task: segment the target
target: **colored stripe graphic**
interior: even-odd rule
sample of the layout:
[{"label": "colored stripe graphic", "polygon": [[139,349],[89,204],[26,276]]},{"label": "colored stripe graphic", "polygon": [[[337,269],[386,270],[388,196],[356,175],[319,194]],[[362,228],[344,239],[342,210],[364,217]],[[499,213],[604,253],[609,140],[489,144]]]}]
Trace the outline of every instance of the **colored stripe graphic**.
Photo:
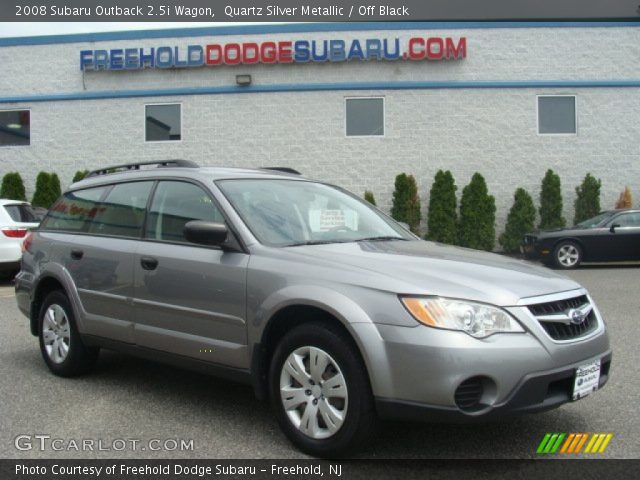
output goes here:
[{"label": "colored stripe graphic", "polygon": [[[547,433],[542,440],[537,449],[537,454],[553,454],[557,453],[564,454],[574,454],[587,453],[591,454],[604,453],[608,445],[613,437],[613,433],[571,433],[567,434],[563,433]],[[583,449],[586,443],[586,448]]]},{"label": "colored stripe graphic", "polygon": [[562,442],[565,437],[565,433],[547,433],[540,444],[537,450],[537,453],[544,454],[551,454],[556,453]]}]

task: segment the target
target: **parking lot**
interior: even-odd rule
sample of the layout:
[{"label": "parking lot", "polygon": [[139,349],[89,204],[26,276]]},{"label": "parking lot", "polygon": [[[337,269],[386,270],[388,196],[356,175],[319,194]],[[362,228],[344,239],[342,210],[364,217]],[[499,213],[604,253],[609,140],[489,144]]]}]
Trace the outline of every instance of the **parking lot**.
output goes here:
[{"label": "parking lot", "polygon": [[[91,375],[75,379],[60,379],[50,374],[41,359],[36,338],[29,334],[27,321],[16,308],[12,285],[0,285],[0,401],[3,427],[0,433],[0,456],[4,458],[119,458],[132,457],[203,458],[293,458],[303,456],[284,439],[267,405],[255,400],[251,388],[110,352],[102,352],[96,371]],[[640,351],[638,328],[640,309],[640,266],[582,268],[568,274],[589,289],[607,321],[614,350],[611,379],[605,389],[586,399],[550,412],[495,423],[471,425],[416,424],[384,424],[377,437],[363,447],[358,456],[364,458],[531,458],[546,432],[612,432],[614,436],[602,458],[640,458],[640,412],[637,407],[640,394]],[[85,439],[103,440],[103,446],[113,446],[116,439],[139,440],[138,449],[78,452],[67,448],[71,439],[80,442]],[[62,451],[41,450],[35,441],[31,450],[18,450],[14,446],[16,435],[44,435],[64,440]],[[172,449],[173,441],[167,444],[170,451],[146,448],[150,439],[159,439],[158,448],[166,439],[193,440],[193,450]]]}]

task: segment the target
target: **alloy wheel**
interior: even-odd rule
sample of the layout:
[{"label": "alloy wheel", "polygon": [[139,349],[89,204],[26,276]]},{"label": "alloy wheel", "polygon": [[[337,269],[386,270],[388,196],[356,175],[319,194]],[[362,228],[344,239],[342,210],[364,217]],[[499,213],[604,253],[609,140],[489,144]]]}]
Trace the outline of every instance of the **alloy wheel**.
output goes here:
[{"label": "alloy wheel", "polygon": [[51,361],[57,364],[64,362],[68,355],[70,346],[70,323],[65,311],[59,304],[51,304],[47,309],[42,324],[42,329],[43,341],[46,352]]},{"label": "alloy wheel", "polygon": [[337,362],[325,351],[316,347],[307,346],[298,348],[289,355],[282,366],[280,378],[280,394],[282,405],[291,423],[300,431],[307,436],[314,439],[325,439],[334,435],[342,426],[346,418],[348,405],[348,390],[344,376]]},{"label": "alloy wheel", "polygon": [[578,262],[580,254],[576,246],[571,244],[567,244],[560,247],[557,253],[557,257],[560,264],[565,267],[571,267],[575,266]]}]

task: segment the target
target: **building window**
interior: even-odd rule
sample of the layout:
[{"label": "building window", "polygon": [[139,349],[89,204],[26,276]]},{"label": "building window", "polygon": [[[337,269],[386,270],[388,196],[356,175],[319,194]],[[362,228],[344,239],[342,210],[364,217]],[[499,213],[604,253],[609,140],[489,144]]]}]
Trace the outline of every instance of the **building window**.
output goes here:
[{"label": "building window", "polygon": [[161,105],[145,105],[145,139],[147,142],[168,141],[181,141],[181,104],[163,104]]},{"label": "building window", "polygon": [[572,95],[555,95],[551,96],[538,96],[538,133],[542,135],[552,134],[561,135],[575,135],[577,132],[576,96]]},{"label": "building window", "polygon": [[384,136],[384,98],[346,98],[346,136]]},{"label": "building window", "polygon": [[19,146],[30,145],[30,110],[10,110],[8,111],[0,111],[0,146]]}]

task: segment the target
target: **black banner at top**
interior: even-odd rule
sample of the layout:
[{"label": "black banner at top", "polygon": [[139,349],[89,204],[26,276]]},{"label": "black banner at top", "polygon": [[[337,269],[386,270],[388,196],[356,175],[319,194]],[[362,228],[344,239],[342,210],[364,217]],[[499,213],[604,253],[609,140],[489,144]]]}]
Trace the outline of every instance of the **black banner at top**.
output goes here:
[{"label": "black banner at top", "polygon": [[640,21],[639,0],[386,0],[0,0],[0,22],[7,22],[176,22],[336,22],[359,21],[474,21],[505,20],[519,21],[544,20],[596,20],[601,21],[611,20]]}]

